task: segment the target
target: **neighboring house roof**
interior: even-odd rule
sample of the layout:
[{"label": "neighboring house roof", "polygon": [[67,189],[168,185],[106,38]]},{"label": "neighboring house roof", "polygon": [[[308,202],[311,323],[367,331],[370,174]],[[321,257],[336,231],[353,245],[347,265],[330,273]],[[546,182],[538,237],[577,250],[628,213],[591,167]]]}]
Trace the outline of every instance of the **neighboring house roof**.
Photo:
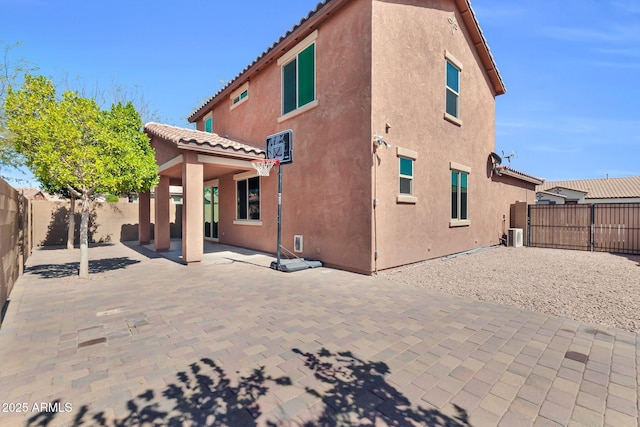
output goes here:
[{"label": "neighboring house roof", "polygon": [[548,188],[546,192],[557,194],[553,190],[557,189],[562,190],[568,190],[570,191],[582,193],[586,195],[588,192],[589,191],[579,190],[574,188],[570,188],[561,186],[554,186],[550,188]]},{"label": "neighboring house roof", "polygon": [[505,175],[509,176],[528,182],[538,185],[542,184],[544,182],[544,178],[539,178],[525,173],[517,170],[508,166],[499,165],[495,167],[496,172],[500,175]]},{"label": "neighboring house roof", "polygon": [[596,179],[553,181],[546,182],[537,188],[538,191],[547,191],[555,187],[560,187],[572,190],[586,192],[585,199],[629,198],[640,198],[640,175],[633,177],[609,178]]},{"label": "neighboring house roof", "polygon": [[37,188],[17,188],[17,190],[21,192],[27,199],[32,200],[58,201],[66,200],[60,196],[55,194],[51,194],[41,189]]},{"label": "neighboring house roof", "polygon": [[560,194],[550,192],[546,191],[539,191],[535,192],[538,194],[542,194],[563,199],[566,199],[567,197],[567,196]]},{"label": "neighboring house roof", "polygon": [[192,149],[203,152],[214,152],[216,153],[225,152],[229,154],[250,155],[257,158],[263,158],[265,154],[264,150],[258,147],[245,143],[222,137],[214,133],[206,132],[151,122],[144,125],[144,130],[149,134],[163,139],[176,145],[180,148],[187,149]]},{"label": "neighboring house roof", "polygon": [[[303,26],[307,29],[315,28],[318,24],[331,16],[334,11],[348,2],[350,0],[325,0],[317,4],[316,8],[311,11],[260,55],[224,87],[188,117],[188,121],[193,123],[213,106],[218,97],[229,93],[241,84],[248,80],[249,75],[259,71],[261,67],[273,60],[276,56],[284,54],[288,48],[301,39],[298,34]],[[469,0],[454,0],[470,33],[473,46],[477,49],[481,60],[497,95],[506,94],[506,88],[498,70],[496,64]]]}]

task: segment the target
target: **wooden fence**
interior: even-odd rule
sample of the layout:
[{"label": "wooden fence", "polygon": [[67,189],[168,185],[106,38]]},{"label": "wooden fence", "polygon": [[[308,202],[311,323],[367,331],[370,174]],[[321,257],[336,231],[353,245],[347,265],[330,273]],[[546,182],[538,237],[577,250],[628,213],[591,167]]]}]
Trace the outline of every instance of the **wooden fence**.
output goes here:
[{"label": "wooden fence", "polygon": [[640,203],[573,205],[529,205],[529,246],[538,247],[622,253],[627,254],[640,254]]}]

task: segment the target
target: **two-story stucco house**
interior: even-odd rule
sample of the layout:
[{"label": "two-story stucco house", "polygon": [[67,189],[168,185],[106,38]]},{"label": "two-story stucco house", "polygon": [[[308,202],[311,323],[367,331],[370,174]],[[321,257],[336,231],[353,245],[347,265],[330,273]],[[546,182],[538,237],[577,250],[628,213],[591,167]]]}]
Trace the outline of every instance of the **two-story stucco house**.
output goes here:
[{"label": "two-story stucco house", "polygon": [[[270,252],[276,251],[277,205],[277,174],[259,178],[249,162],[265,156],[265,137],[288,129],[292,130],[294,162],[283,166],[282,243],[291,250],[296,236],[302,236],[299,256],[321,260],[325,265],[366,273],[498,243],[510,224],[510,205],[518,201],[535,203],[535,188],[542,180],[495,163],[495,97],[506,92],[505,86],[468,0],[326,0],[189,117],[197,131],[149,122],[145,128],[155,149],[161,180],[156,192],[155,249],[168,249],[168,185],[183,185],[183,258],[186,263],[201,261],[204,239]],[[148,195],[141,195],[140,240],[149,241]]]}]

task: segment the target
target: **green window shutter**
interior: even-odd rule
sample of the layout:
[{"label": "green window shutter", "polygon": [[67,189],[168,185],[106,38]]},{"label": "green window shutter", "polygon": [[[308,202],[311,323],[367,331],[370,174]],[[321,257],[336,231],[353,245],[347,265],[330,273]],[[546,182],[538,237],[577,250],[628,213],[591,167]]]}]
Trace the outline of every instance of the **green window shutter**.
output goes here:
[{"label": "green window shutter", "polygon": [[300,52],[298,56],[298,70],[299,74],[298,91],[298,107],[305,105],[315,99],[315,43]]},{"label": "green window shutter", "polygon": [[283,67],[283,114],[285,114],[296,109],[297,107],[296,85],[297,75],[297,62],[295,59]]},{"label": "green window shutter", "polygon": [[211,133],[212,131],[212,118],[210,117],[205,120],[205,131]]},{"label": "green window shutter", "polygon": [[468,218],[467,210],[468,198],[468,174],[460,172],[460,193],[461,191],[460,198],[460,218],[458,219],[465,220]]}]

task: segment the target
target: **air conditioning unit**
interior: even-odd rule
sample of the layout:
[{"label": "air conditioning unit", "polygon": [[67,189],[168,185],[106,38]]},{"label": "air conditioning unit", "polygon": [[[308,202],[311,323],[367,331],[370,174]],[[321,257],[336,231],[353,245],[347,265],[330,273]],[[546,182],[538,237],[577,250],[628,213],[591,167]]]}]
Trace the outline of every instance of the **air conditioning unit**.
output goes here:
[{"label": "air conditioning unit", "polygon": [[507,242],[507,246],[514,247],[519,247],[523,246],[523,229],[517,228],[509,228],[508,231]]}]

